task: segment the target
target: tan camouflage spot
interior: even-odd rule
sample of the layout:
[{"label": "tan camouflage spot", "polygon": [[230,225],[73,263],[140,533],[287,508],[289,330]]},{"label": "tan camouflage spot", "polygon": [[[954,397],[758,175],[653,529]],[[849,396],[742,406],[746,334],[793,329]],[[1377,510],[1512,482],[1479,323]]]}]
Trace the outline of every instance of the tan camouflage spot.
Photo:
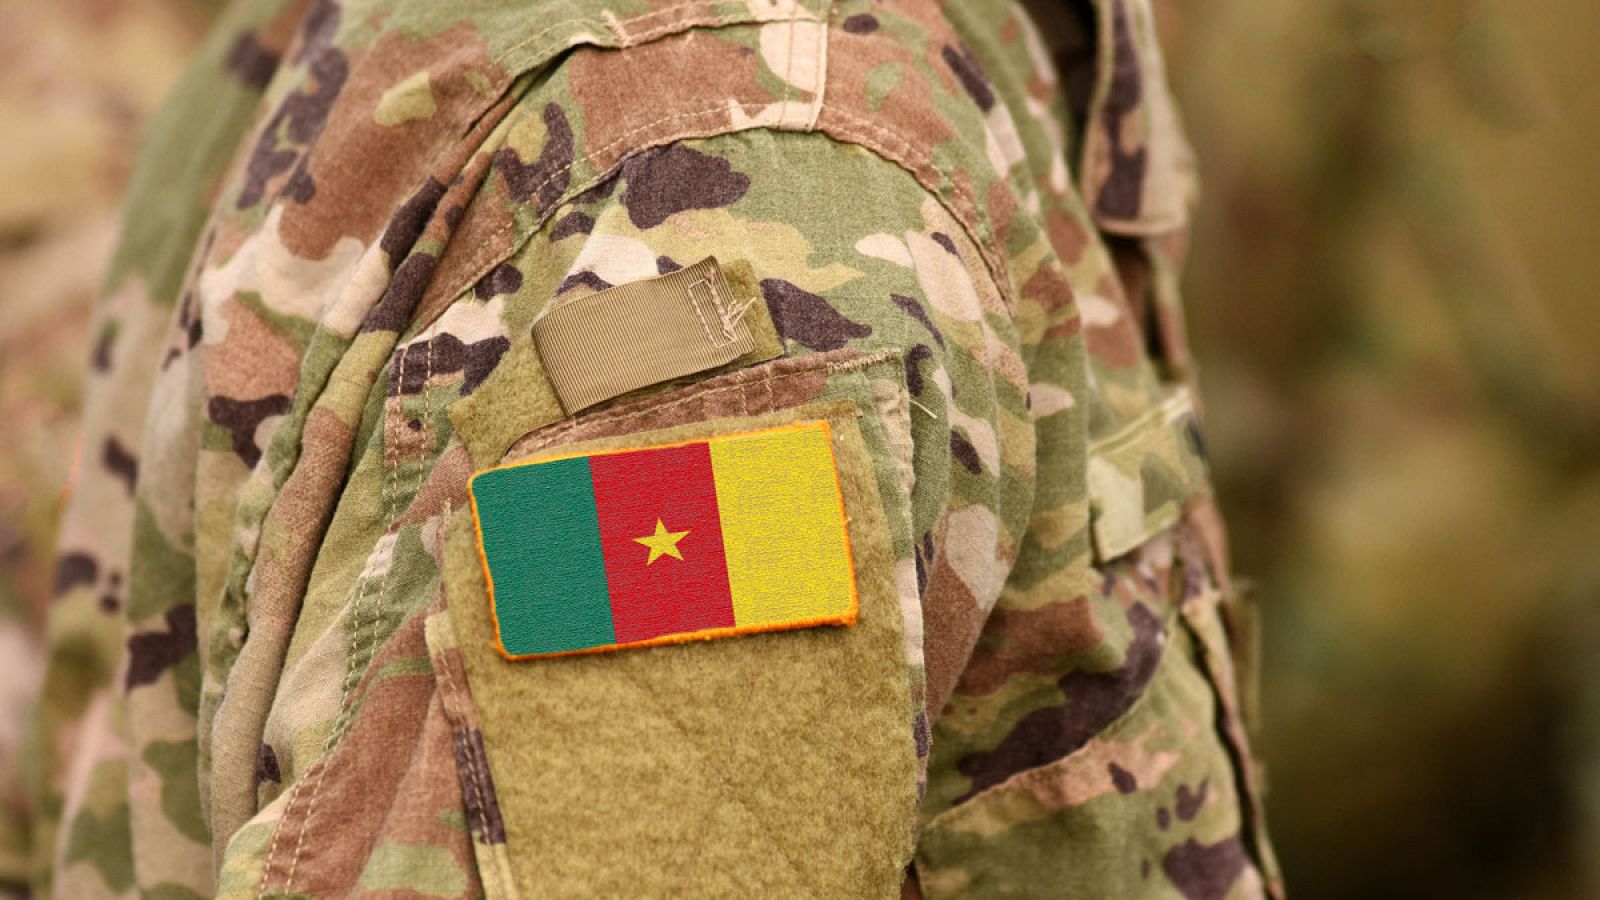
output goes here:
[{"label": "tan camouflage spot", "polygon": [[1144,735],[1126,743],[1097,738],[1074,754],[1055,764],[1021,774],[1011,784],[1026,791],[1046,810],[1051,811],[1079,805],[1100,796],[1124,792],[1117,784],[1110,767],[1114,765],[1133,780],[1135,790],[1159,784],[1165,776],[1182,758],[1181,753],[1149,751],[1144,744],[1153,728]]},{"label": "tan camouflage spot", "polygon": [[1038,383],[1030,385],[1031,409],[1036,419],[1046,417],[1073,408],[1076,402],[1070,390],[1058,385]]},{"label": "tan camouflage spot", "polygon": [[1087,523],[1088,500],[1072,501],[1049,511],[1037,512],[1029,522],[1029,533],[1044,549],[1055,549],[1081,532]]},{"label": "tan camouflage spot", "polygon": [[427,70],[414,73],[383,93],[374,112],[374,119],[380,126],[397,126],[413,120],[429,118],[435,114],[436,107]]},{"label": "tan camouflage spot", "polygon": [[1084,293],[1078,297],[1079,309],[1085,325],[1089,327],[1103,327],[1112,325],[1122,319],[1122,309],[1116,302],[1098,294]]},{"label": "tan camouflage spot", "polygon": [[970,274],[962,260],[929,235],[912,232],[907,234],[907,242],[919,283],[924,295],[938,312],[959,321],[978,322],[982,316],[982,307]]},{"label": "tan camouflage spot", "polygon": [[1145,527],[1143,508],[1143,482],[1136,474],[1129,476],[1105,457],[1096,456],[1090,458],[1088,465],[1089,494],[1097,498],[1095,528],[1098,541],[1102,546],[1121,547],[1136,544]]},{"label": "tan camouflage spot", "polygon": [[221,321],[216,314],[222,305],[240,291],[252,291],[260,295],[262,304],[269,310],[290,317],[319,321],[341,295],[340,287],[349,283],[365,248],[361,242],[349,237],[338,240],[324,257],[316,259],[299,256],[285,245],[282,230],[284,207],[280,206],[270,211],[259,232],[249,238],[226,263],[210,265],[199,278],[199,290],[208,325],[207,342],[214,343],[223,339],[210,331],[211,325]]},{"label": "tan camouflage spot", "polygon": [[948,529],[945,540],[945,550],[950,566],[971,591],[979,609],[987,611],[993,607],[1008,570],[998,556],[999,523],[994,513],[983,506],[969,506],[950,513],[948,517]]},{"label": "tan camouflage spot", "polygon": [[892,235],[879,233],[860,238],[853,249],[865,256],[886,261],[907,268],[913,267],[913,260],[909,251],[904,242]]}]

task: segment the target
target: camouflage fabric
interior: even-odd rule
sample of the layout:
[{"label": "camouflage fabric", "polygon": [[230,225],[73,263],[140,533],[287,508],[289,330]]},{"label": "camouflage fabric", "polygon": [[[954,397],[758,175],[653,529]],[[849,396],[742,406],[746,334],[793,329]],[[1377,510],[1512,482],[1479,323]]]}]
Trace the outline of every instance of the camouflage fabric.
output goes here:
[{"label": "camouflage fabric", "polygon": [[[546,864],[522,786],[540,773],[519,761],[502,688],[583,670],[490,668],[483,653],[481,575],[462,563],[470,472],[535,452],[803,414],[837,420],[858,466],[842,469],[865,537],[856,575],[881,602],[871,622],[835,638],[896,673],[860,694],[860,707],[895,712],[875,733],[902,780],[881,853],[805,859],[736,848],[686,890],[715,896],[849,884],[855,893],[941,896],[1256,896],[1278,892],[1242,701],[1251,641],[1209,497],[1176,286],[1193,184],[1145,1],[1063,4],[1048,33],[1012,3],[840,0],[374,3],[251,1],[230,8],[150,134],[133,182],[125,234],[97,312],[98,352],[86,402],[86,466],[66,513],[60,551],[83,571],[52,608],[29,801],[33,888],[63,896],[579,895],[597,875]],[[566,417],[542,369],[530,325],[553,301],[665,273],[712,255],[749,265],[745,289],[780,340],[784,358],[660,386]],[[801,637],[769,635],[585,661],[598,680],[721,654],[806,660]],[[792,798],[798,816],[857,799],[844,776]],[[784,773],[756,761],[745,799],[784,797]],[[688,834],[650,838],[665,860],[700,852]],[[633,875],[649,894],[674,875],[664,866]],[[552,805],[552,821],[593,822],[587,811]]]}]

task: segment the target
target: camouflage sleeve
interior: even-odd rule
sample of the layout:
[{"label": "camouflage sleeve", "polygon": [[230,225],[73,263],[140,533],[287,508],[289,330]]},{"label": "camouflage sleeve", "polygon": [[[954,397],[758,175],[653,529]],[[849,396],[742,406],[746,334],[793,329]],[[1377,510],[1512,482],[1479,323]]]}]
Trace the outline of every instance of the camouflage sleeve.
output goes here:
[{"label": "camouflage sleeve", "polygon": [[[1265,864],[1233,686],[1226,568],[1205,514],[1204,469],[1182,374],[1159,366],[1140,318],[1171,313],[1179,248],[1178,142],[1128,79],[1159,77],[1159,66],[1121,58],[1131,21],[1148,32],[1148,3],[1108,0],[1080,200],[1049,63],[1020,10],[1007,3],[591,3],[570,18],[520,4],[383,4],[383,15],[318,0],[223,45],[268,100],[224,178],[193,256],[169,247],[160,282],[127,282],[130,300],[167,314],[119,353],[141,348],[142,381],[104,394],[103,431],[139,454],[79,499],[75,530],[130,560],[125,599],[101,614],[87,585],[58,609],[55,652],[63,678],[79,654],[101,666],[55,710],[61,825],[46,837],[58,892],[91,897],[160,890],[229,896],[423,892],[438,896],[783,896],[891,896],[906,885],[928,897],[1258,894]],[[564,544],[599,518],[599,481],[553,508],[554,488],[486,507],[474,486],[484,472],[626,456],[647,485],[665,470],[635,453],[720,453],[744,440],[739,501],[757,527],[723,546],[732,619],[690,620],[708,591],[655,595],[647,637],[621,641],[606,555]],[[616,494],[620,508],[664,504],[617,539],[635,568],[668,577],[708,530],[677,519],[699,494],[675,483]],[[572,603],[527,600],[556,576],[580,579],[602,640],[525,616]],[[488,546],[493,532],[521,541],[509,564]],[[266,66],[252,35],[290,43]],[[517,608],[501,576],[526,588]],[[567,644],[507,643],[558,634]],[[116,516],[95,529],[99,501]]]}]

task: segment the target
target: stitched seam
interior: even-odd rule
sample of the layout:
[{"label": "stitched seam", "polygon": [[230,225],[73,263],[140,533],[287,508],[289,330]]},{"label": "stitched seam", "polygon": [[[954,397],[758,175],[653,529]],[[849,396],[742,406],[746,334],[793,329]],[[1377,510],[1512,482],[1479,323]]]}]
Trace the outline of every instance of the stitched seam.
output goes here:
[{"label": "stitched seam", "polygon": [[[481,779],[474,754],[467,752],[467,768],[473,796],[478,808],[480,817],[486,816],[487,812]],[[470,699],[459,696],[463,693],[456,685],[449,661],[441,655],[439,669],[450,693],[457,696],[465,703],[471,703]],[[486,881],[491,879],[494,896],[505,896],[499,881],[500,874],[498,866],[491,866],[488,873],[481,873]],[[450,715],[447,703],[446,716],[458,722],[468,734],[472,729],[463,716],[459,717]],[[496,846],[490,842],[486,832],[479,835],[485,848],[492,848]],[[481,821],[480,825],[486,829],[487,821]],[[447,500],[446,516],[449,516],[449,504]]]},{"label": "stitched seam", "polygon": [[825,11],[820,14],[821,26],[822,30],[817,40],[818,46],[815,62],[816,82],[812,114],[806,126],[806,131],[815,131],[825,103],[827,78],[826,59],[826,50],[832,36],[832,24],[837,12],[835,0],[827,0]]},{"label": "stitched seam", "polygon": [[[284,887],[286,893],[291,890],[293,881],[325,770],[325,764],[344,713],[344,708],[351,689],[360,614],[372,582],[371,578],[363,577],[352,607],[351,616],[352,625],[345,676],[341,688],[340,708],[333,725],[324,740],[319,758],[311,766],[317,771],[313,776],[309,769],[304,777],[291,792],[270,845],[257,890],[257,897],[264,895],[279,840],[282,835],[284,821],[288,819],[308,782],[313,783],[306,819],[300,825]],[[393,494],[391,482],[392,469],[385,476],[382,486],[387,495],[384,500],[386,522],[393,517]],[[400,353],[398,379],[403,387],[406,362],[406,354],[403,348]]]},{"label": "stitched seam", "polygon": [[[494,59],[496,66],[513,54],[555,31],[568,25],[605,26],[613,32],[621,47],[628,47],[686,27],[692,27],[693,18],[653,27],[630,37],[620,34],[610,21],[588,17],[572,17],[557,22],[513,45]],[[621,25],[632,25],[686,10],[705,7],[705,0],[693,0],[623,19],[612,16]],[[743,22],[760,23],[801,20],[799,15],[769,18],[756,14],[747,19],[728,19],[725,14],[713,14],[707,16],[707,21],[714,21],[726,25],[734,25]],[[799,4],[798,9],[811,12],[806,6]]]},{"label": "stitched seam", "polygon": [[794,93],[793,75],[794,61],[794,40],[797,27],[792,20],[788,28],[786,58],[786,69],[783,77],[784,85],[784,94],[781,103],[782,114],[781,119],[786,120],[790,113],[790,106],[793,101]]},{"label": "stitched seam", "polygon": [[[630,129],[594,152],[587,154],[581,162],[590,164],[626,143],[637,134],[675,120],[706,115],[726,110],[728,103],[757,105],[770,103],[770,98],[755,98],[734,97],[721,100],[717,104],[664,116]],[[516,245],[503,254],[494,249],[493,242],[516,230],[518,223],[513,218],[483,239],[481,245],[487,247],[486,261],[476,263],[467,269],[471,276],[461,280],[461,287],[453,287],[449,293],[456,294],[480,279],[497,263],[515,254]],[[565,192],[568,197],[577,196],[612,175],[623,160],[619,159],[600,173]],[[531,191],[534,196],[552,181],[565,175],[578,165],[580,160],[574,160],[555,170]],[[540,216],[530,228],[525,238],[537,233],[563,204],[558,201]],[[684,135],[672,140],[683,140]]]},{"label": "stitched seam", "polygon": [[[834,126],[842,136],[871,145],[873,136],[897,143],[899,147],[887,146],[882,148],[892,155],[904,154],[906,160],[892,160],[916,171],[925,169],[943,179],[945,174],[932,162],[931,154],[915,153],[915,144],[891,127],[861,117],[847,110],[830,107],[830,115],[844,122],[848,127]],[[1001,274],[1005,267],[989,243],[981,238],[972,222],[976,221],[976,201],[971,191],[959,182],[949,179],[949,188],[954,197],[951,202],[956,206],[951,212],[968,236],[989,270],[991,279],[1008,311],[1014,311],[1015,304]],[[940,189],[923,186],[936,197],[940,196]],[[852,130],[866,131],[868,136],[850,134]]]},{"label": "stitched seam", "polygon": [[[356,649],[362,621],[361,614],[372,578],[364,582],[351,613],[352,625],[346,670],[338,714],[324,741],[317,772],[306,807],[306,816],[299,828],[294,852],[284,886],[284,893],[291,893],[298,864],[302,854],[305,838],[312,825],[326,774],[328,760],[342,728],[347,727],[352,713],[350,701],[356,678]],[[385,502],[384,537],[395,518],[398,490],[398,457],[394,463],[386,463],[385,485],[388,495]],[[389,565],[380,580],[378,594],[373,605],[372,620],[373,635],[369,645],[369,652],[375,647],[378,616],[393,568],[393,549],[391,545]],[[398,377],[400,403],[404,403],[405,372],[410,344],[399,348]],[[426,377],[432,373],[426,371],[423,386],[426,399]],[[385,455],[388,441],[384,434]]]},{"label": "stitched seam", "polygon": [[[471,719],[472,702],[467,691],[457,685],[454,675],[449,652],[430,654],[431,660],[442,677],[446,688],[446,697],[442,705],[447,719],[465,735],[476,729]],[[483,789],[475,755],[467,753],[467,769],[473,795],[481,815],[486,813]],[[506,896],[500,881],[501,872],[498,866],[490,866],[490,871],[479,874],[486,881],[492,880],[493,896]],[[487,834],[482,834],[482,845],[492,854],[498,856],[494,845],[487,838]],[[453,511],[453,502],[447,498],[445,506],[444,518],[448,521]],[[460,714],[452,711],[452,698],[460,702],[462,710]],[[453,625],[440,625],[451,628],[451,639],[455,640]],[[460,651],[458,646],[455,650],[458,659]],[[443,611],[438,615],[449,615]]]},{"label": "stitched seam", "polygon": [[[695,287],[709,284],[704,278],[690,284],[686,289],[689,300],[689,305],[694,312],[701,325],[706,338],[709,345],[714,348],[720,347],[712,333],[710,326],[703,313],[693,291]],[[716,294],[712,288],[713,299]]]},{"label": "stitched seam", "polygon": [[[743,391],[750,383],[735,383],[704,391],[632,412],[586,419],[582,418],[569,419],[552,427],[556,429],[542,436],[527,450],[531,453],[546,448],[580,426],[625,423],[647,415],[657,414],[684,404],[736,390]],[[884,352],[848,360],[834,360],[821,367],[812,367],[762,378],[770,397],[773,383],[785,379],[815,375],[820,368],[830,372],[840,372],[869,367],[893,358],[894,353]],[[746,416],[750,415],[745,397],[741,397]],[[774,401],[769,401],[769,412],[779,411],[771,407]]]},{"label": "stitched seam", "polygon": [[[768,97],[726,97],[711,105],[664,116],[630,129],[598,149],[555,169],[530,192],[535,197],[545,186],[567,174],[581,162],[590,165],[625,143],[639,133],[671,121],[705,115],[725,110],[729,104],[769,106],[773,101]],[[516,230],[518,223],[513,219],[484,238],[482,243],[487,249],[487,259],[467,267],[468,277],[461,280],[459,287],[452,287],[449,293],[455,294],[482,278],[492,266],[516,252],[515,245],[504,255],[494,250],[493,242]],[[821,113],[826,76],[819,65],[824,56],[828,36],[824,33],[819,39],[819,64],[814,113],[806,129],[813,130]],[[756,17],[748,21],[766,24],[791,23],[790,39],[792,47],[793,27],[801,23],[817,23],[826,29],[826,20],[813,20],[797,13],[789,16],[768,18]],[[576,196],[613,174],[621,158],[593,177],[564,192],[567,197]],[[543,227],[562,204],[554,204],[533,223],[525,237],[530,236]],[[785,113],[795,88],[786,76],[784,96],[778,102]],[[648,15],[666,13],[682,7],[669,7]],[[640,41],[656,36],[648,32],[637,37]],[[733,133],[744,128],[731,128],[718,134]],[[671,140],[684,140],[694,135],[679,135]],[[792,76],[793,56],[791,51],[788,68]],[[799,6],[799,11],[810,13],[809,7]],[[674,25],[661,31],[665,33],[678,26]]]}]

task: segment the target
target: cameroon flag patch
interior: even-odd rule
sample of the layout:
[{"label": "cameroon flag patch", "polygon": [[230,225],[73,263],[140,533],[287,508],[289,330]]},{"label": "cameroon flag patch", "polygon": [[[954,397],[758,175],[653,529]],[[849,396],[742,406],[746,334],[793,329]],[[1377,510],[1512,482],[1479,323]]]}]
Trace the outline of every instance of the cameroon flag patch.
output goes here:
[{"label": "cameroon flag patch", "polygon": [[858,613],[853,564],[828,423],[816,421],[674,444],[531,460],[480,472],[470,482],[475,521],[502,653],[512,659],[563,655],[814,626],[853,624]]}]

